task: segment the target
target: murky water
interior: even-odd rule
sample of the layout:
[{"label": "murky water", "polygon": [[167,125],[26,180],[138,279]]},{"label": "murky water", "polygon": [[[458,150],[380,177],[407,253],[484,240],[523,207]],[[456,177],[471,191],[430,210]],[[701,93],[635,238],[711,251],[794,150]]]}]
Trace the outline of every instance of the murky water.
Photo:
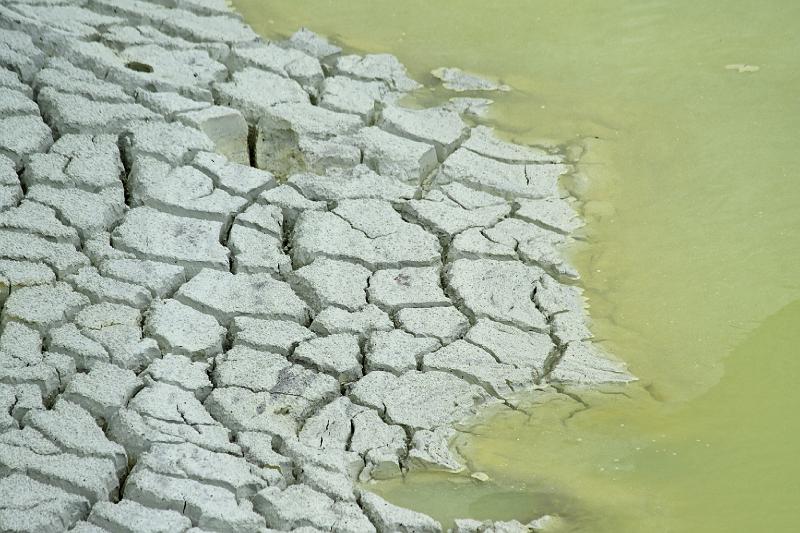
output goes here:
[{"label": "murky water", "polygon": [[422,474],[375,486],[390,500],[425,511],[445,522],[459,516],[526,520],[548,512],[565,517],[564,531],[645,531],[649,532],[796,531],[800,528],[800,237],[800,151],[796,146],[800,129],[800,3],[789,1],[595,1],[549,2],[529,0],[479,1],[363,0],[282,2],[242,0],[235,2],[252,24],[267,36],[287,35],[302,24],[335,38],[352,50],[395,52],[420,81],[436,66],[455,66],[501,78],[515,90],[497,97],[491,120],[518,142],[592,140],[582,168],[591,181],[586,196],[590,244],[575,251],[591,306],[595,334],[641,378],[639,385],[603,393],[578,392],[588,409],[569,397],[540,395],[530,415],[502,412],[482,423],[456,445],[473,467],[491,477],[485,484],[466,477]]}]

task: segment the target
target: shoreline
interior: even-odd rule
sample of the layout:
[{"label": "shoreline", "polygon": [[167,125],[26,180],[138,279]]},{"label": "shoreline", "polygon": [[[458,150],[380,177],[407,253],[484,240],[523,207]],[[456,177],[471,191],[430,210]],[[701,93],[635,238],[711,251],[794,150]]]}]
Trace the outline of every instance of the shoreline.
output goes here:
[{"label": "shoreline", "polygon": [[[118,528],[132,520],[221,531],[335,526],[335,531],[436,531],[442,527],[424,515],[392,506],[354,483],[396,476],[410,468],[464,468],[448,448],[454,424],[472,416],[486,403],[513,406],[515,395],[546,382],[590,384],[633,379],[591,345],[581,291],[558,280],[574,273],[557,250],[581,224],[557,183],[571,171],[563,154],[501,141],[485,126],[470,127],[453,108],[408,109],[396,104],[403,94],[421,88],[393,55],[350,56],[306,30],[281,43],[264,42],[221,2],[183,1],[176,10],[151,3],[96,0],[68,6],[44,0],[0,7],[5,50],[0,50],[3,126],[17,137],[0,139],[3,186],[0,201],[0,294],[4,364],[0,390],[8,405],[0,459],[10,474],[0,480],[0,490],[11,502],[0,517],[14,528],[26,523],[39,530]],[[480,531],[493,526],[462,522],[459,531]],[[85,443],[64,432],[88,436]]]}]

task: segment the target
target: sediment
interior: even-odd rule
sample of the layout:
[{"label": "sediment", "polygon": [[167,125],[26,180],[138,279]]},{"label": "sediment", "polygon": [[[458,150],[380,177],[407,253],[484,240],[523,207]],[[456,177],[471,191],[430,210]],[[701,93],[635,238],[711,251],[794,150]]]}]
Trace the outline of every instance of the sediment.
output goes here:
[{"label": "sediment", "polygon": [[[392,505],[364,488],[364,483],[427,468],[458,471],[465,467],[448,446],[456,423],[467,421],[487,404],[515,406],[520,394],[545,384],[623,382],[633,378],[592,342],[581,289],[561,250],[581,224],[574,202],[559,186],[574,164],[560,150],[502,142],[475,114],[487,101],[458,97],[445,106],[417,110],[401,105],[401,97],[422,87],[393,55],[351,55],[304,28],[285,41],[265,42],[220,0],[17,0],[0,6],[0,531],[441,531],[430,517]],[[494,526],[464,520],[458,531],[491,531]],[[459,87],[485,88],[470,78]]]}]

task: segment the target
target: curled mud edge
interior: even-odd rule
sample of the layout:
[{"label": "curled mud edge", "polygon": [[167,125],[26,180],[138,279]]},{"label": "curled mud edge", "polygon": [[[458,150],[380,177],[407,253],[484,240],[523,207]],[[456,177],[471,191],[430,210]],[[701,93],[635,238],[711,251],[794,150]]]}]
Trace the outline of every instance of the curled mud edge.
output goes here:
[{"label": "curled mud edge", "polygon": [[[463,469],[448,445],[455,427],[489,404],[516,408],[518,394],[551,384],[626,382],[634,378],[592,344],[582,293],[560,250],[582,224],[572,202],[559,191],[576,163],[564,151],[505,143],[470,113],[486,102],[460,99],[438,108],[410,109],[399,104],[400,97],[421,87],[392,55],[349,55],[306,29],[281,42],[264,42],[221,1],[29,0],[0,5],[0,523],[2,531],[441,531],[432,518],[390,504],[362,486],[420,468]],[[485,524],[459,520],[456,531],[531,530],[543,524]]]}]

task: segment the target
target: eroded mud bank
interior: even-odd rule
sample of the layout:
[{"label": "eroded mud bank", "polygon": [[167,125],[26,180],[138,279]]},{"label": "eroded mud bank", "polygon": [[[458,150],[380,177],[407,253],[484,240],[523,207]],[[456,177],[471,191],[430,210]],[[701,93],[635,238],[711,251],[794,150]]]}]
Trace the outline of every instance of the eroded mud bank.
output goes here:
[{"label": "eroded mud bank", "polygon": [[[491,403],[516,408],[516,394],[552,383],[626,382],[632,377],[591,343],[581,291],[560,250],[581,223],[572,201],[558,183],[572,172],[572,161],[560,150],[504,143],[473,114],[479,101],[457,100],[444,107],[413,109],[400,104],[403,95],[421,88],[393,55],[350,55],[305,29],[283,42],[264,42],[221,2],[33,1],[0,6],[0,178],[0,303],[2,307],[0,357],[0,528],[14,531],[249,530],[438,531],[441,526],[427,516],[389,504],[356,483],[429,467],[458,470],[464,467],[448,447],[455,426]],[[477,82],[449,71],[449,84]],[[461,532],[492,527],[463,521]]]}]

